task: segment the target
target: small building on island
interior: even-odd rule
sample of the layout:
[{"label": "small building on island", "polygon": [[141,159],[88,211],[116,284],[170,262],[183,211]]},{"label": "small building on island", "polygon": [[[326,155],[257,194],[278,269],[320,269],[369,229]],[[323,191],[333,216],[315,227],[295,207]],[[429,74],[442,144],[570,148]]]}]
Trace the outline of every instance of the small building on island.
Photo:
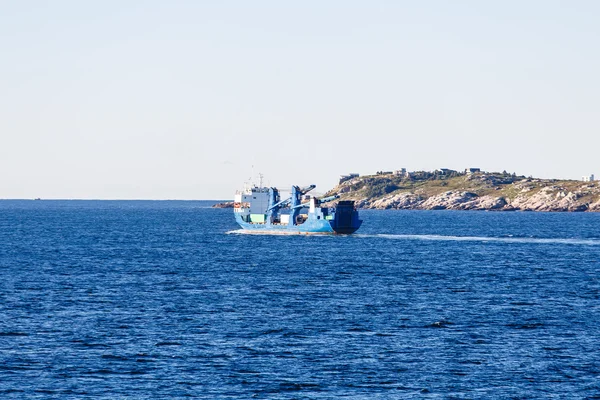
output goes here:
[{"label": "small building on island", "polygon": [[589,176],[583,176],[582,179],[583,182],[592,182],[596,179],[595,178],[594,174],[590,174]]},{"label": "small building on island", "polygon": [[351,179],[359,177],[359,174],[357,173],[351,173],[349,174],[340,176],[339,184],[340,184]]},{"label": "small building on island", "polygon": [[400,168],[399,170],[395,170],[393,174],[396,176],[404,177],[408,177],[411,175],[407,172],[406,168]]},{"label": "small building on island", "polygon": [[465,171],[465,173],[471,175],[469,174],[477,173],[481,172],[481,169],[479,168],[467,168]]}]

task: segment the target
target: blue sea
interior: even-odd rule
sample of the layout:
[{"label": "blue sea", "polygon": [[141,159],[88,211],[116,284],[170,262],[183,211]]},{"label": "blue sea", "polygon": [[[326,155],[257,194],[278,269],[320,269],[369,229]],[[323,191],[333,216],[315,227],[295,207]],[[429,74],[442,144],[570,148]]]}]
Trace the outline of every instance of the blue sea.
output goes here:
[{"label": "blue sea", "polygon": [[210,399],[585,399],[600,398],[600,213],[525,213],[429,211],[361,211],[364,226],[352,236],[276,236],[239,234],[230,209],[210,209],[210,201],[0,201],[0,399],[114,399],[187,398]]}]

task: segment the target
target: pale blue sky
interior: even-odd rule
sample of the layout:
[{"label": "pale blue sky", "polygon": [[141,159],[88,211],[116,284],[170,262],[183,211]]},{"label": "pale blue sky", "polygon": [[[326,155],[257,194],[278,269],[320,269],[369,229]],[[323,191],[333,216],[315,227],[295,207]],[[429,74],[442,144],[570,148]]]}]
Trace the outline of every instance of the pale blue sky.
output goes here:
[{"label": "pale blue sky", "polygon": [[266,182],[282,186],[315,183],[322,193],[335,184],[340,174],[355,172],[363,174],[406,167],[410,170],[476,167],[536,176],[580,179],[583,174],[600,173],[600,134],[600,1],[315,1],[291,2],[271,1],[0,1],[0,198],[103,198],[208,199],[229,198],[253,172],[263,172]]}]

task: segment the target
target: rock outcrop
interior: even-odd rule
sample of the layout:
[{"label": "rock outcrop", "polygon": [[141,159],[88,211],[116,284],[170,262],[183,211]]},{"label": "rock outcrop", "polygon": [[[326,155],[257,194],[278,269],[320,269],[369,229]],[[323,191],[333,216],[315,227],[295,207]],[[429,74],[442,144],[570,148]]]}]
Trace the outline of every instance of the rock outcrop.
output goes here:
[{"label": "rock outcrop", "polygon": [[487,210],[497,210],[507,207],[507,201],[502,197],[482,196],[469,192],[457,192],[449,191],[439,195],[432,196],[426,199],[418,195],[410,193],[403,193],[386,197],[372,201],[365,199],[359,200],[357,204],[359,208],[376,209],[420,209],[439,210],[443,209],[458,210],[476,210],[480,209]]},{"label": "rock outcrop", "polygon": [[436,210],[437,209],[460,209],[469,203],[472,203],[478,196],[477,194],[469,192],[455,191],[447,191],[447,192],[434,196],[430,197],[421,204],[419,208]]},{"label": "rock outcrop", "polygon": [[358,202],[358,206],[363,208],[386,209],[413,209],[418,207],[424,200],[418,195],[411,193],[399,193],[401,194],[387,196],[369,203],[368,198]]},{"label": "rock outcrop", "polygon": [[522,195],[518,195],[511,203],[512,206],[520,210],[533,211],[586,211],[590,206],[586,203],[578,201],[582,197],[580,193],[568,192],[563,191],[556,187],[544,187],[538,192],[530,196]]}]

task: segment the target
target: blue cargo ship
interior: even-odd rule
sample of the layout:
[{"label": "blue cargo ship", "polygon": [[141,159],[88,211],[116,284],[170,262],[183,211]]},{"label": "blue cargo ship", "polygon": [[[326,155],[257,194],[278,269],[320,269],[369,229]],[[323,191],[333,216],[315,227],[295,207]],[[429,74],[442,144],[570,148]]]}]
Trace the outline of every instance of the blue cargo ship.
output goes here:
[{"label": "blue cargo ship", "polygon": [[297,186],[292,186],[289,197],[282,200],[280,190],[274,187],[265,187],[261,186],[249,186],[242,191],[236,193],[234,201],[234,213],[237,223],[245,230],[260,233],[326,233],[349,234],[354,233],[362,224],[355,206],[354,201],[338,201],[334,207],[322,207],[321,204],[333,201],[339,197],[338,195],[318,198],[307,195],[316,185],[312,185],[301,188]]}]

